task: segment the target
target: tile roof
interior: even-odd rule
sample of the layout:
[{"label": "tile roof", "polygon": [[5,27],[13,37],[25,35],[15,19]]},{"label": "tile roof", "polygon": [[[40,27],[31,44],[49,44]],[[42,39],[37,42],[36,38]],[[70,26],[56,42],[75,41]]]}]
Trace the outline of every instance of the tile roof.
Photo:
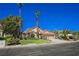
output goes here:
[{"label": "tile roof", "polygon": [[39,34],[48,35],[54,35],[54,33],[47,30],[43,30],[37,27],[34,28],[25,30],[24,33],[26,33],[35,32],[36,34],[37,30],[39,30]]}]

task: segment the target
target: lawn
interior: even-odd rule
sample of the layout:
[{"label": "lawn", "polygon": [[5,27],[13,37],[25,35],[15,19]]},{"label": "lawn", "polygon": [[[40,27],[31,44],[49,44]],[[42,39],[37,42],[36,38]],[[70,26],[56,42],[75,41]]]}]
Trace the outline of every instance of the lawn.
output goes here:
[{"label": "lawn", "polygon": [[48,43],[50,41],[41,39],[35,40],[37,39],[30,40],[29,38],[28,40],[22,39],[24,40],[20,40],[21,45],[32,44],[39,44]]}]

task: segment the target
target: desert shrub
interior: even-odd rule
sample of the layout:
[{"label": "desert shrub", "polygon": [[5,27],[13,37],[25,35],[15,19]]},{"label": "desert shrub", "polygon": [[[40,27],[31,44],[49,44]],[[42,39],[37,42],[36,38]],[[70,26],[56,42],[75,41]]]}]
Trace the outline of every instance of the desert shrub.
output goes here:
[{"label": "desert shrub", "polygon": [[69,39],[74,39],[74,37],[73,36],[69,36]]},{"label": "desert shrub", "polygon": [[59,36],[59,39],[68,40],[67,36],[66,35],[63,35]]}]

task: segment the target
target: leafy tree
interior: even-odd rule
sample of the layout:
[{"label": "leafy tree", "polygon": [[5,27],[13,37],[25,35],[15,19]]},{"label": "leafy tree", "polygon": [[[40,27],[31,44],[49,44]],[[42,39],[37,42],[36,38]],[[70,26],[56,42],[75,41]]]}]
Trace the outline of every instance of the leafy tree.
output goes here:
[{"label": "leafy tree", "polygon": [[9,16],[3,19],[5,20],[2,20],[3,26],[3,33],[9,34],[13,36],[15,38],[19,38],[19,33],[21,26],[20,20],[21,21],[20,17],[16,16]]}]

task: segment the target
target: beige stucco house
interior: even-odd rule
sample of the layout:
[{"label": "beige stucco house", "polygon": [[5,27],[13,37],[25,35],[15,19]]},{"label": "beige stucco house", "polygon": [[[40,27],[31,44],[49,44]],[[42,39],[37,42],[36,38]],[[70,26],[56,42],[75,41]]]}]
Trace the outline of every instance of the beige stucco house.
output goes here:
[{"label": "beige stucco house", "polygon": [[21,37],[31,37],[31,35],[34,35],[35,38],[39,38],[37,36],[37,32],[39,32],[39,37],[40,39],[44,39],[51,40],[55,38],[55,37],[54,33],[47,30],[43,30],[37,27],[31,29],[27,29],[23,32],[23,36]]}]

